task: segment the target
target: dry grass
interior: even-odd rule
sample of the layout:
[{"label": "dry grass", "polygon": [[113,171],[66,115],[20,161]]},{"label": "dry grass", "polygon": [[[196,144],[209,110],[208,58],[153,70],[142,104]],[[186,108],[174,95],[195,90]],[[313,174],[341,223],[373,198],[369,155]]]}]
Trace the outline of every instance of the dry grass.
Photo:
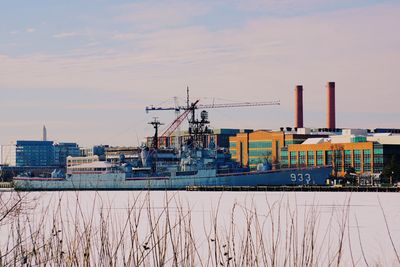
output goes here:
[{"label": "dry grass", "polygon": [[[9,193],[0,195],[0,231],[2,235],[0,249],[0,266],[199,266],[341,266],[356,265],[360,262],[353,257],[353,246],[361,248],[364,263],[368,265],[359,230],[358,235],[359,242],[351,242],[349,230],[349,199],[345,200],[342,206],[332,210],[330,214],[322,213],[314,202],[300,213],[296,207],[300,204],[290,205],[290,201],[283,194],[281,200],[269,201],[267,193],[262,204],[251,199],[245,203],[232,202],[229,212],[221,211],[222,196],[211,208],[211,212],[198,215],[189,204],[180,198],[179,193],[167,192],[159,208],[153,201],[149,192],[134,193],[125,208],[120,210],[114,208],[112,201],[101,198],[102,194],[97,194],[90,202],[85,204],[77,191],[74,200],[65,201],[65,196],[61,193],[47,204],[39,207],[33,205],[41,200],[33,199],[29,194]],[[330,216],[328,227],[323,229],[320,224],[321,216]],[[345,250],[348,255],[348,261],[344,262]],[[393,248],[397,254],[396,247],[392,241]]]}]

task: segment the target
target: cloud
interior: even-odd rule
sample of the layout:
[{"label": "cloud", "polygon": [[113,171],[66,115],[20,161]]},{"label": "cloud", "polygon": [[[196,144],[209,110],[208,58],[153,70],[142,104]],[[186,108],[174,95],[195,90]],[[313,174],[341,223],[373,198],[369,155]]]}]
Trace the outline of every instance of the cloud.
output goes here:
[{"label": "cloud", "polygon": [[[335,12],[339,10],[346,10],[361,7],[366,7],[376,5],[378,1],[370,0],[354,0],[350,1],[346,0],[292,0],[248,0],[244,1],[240,0],[229,1],[239,10],[250,11],[264,12],[264,13],[274,17],[279,16],[301,16],[320,13],[328,13]],[[380,3],[388,2],[389,3],[395,1],[389,0],[384,0]]]},{"label": "cloud", "polygon": [[136,33],[118,33],[113,35],[112,34],[112,39],[115,40],[123,41],[134,40],[140,38],[140,35]]},{"label": "cloud", "polygon": [[157,1],[152,0],[148,1],[138,2],[137,3],[125,5],[119,7],[121,14],[115,17],[115,21],[132,23],[131,24],[134,28],[142,30],[151,30],[165,28],[185,24],[192,18],[206,14],[209,9],[209,5],[203,4],[198,1],[184,1],[184,2],[176,0],[168,1]]},{"label": "cloud", "polygon": [[53,38],[59,38],[57,39],[66,38],[74,37],[80,35],[76,32],[62,32],[60,33],[55,34],[54,33]]},{"label": "cloud", "polygon": [[[134,49],[102,48],[84,48],[75,54],[55,55],[40,54],[22,57],[13,57],[5,56],[0,65],[0,85],[10,87],[79,88],[83,87],[128,92],[136,86],[140,88],[162,88],[166,82],[173,86],[193,82],[206,87],[214,86],[222,89],[212,92],[223,95],[223,88],[236,88],[231,92],[239,98],[245,97],[248,92],[244,87],[251,86],[254,94],[262,94],[265,87],[277,88],[270,93],[280,95],[278,88],[291,88],[295,83],[303,82],[307,91],[314,86],[323,87],[327,80],[333,79],[352,89],[350,93],[356,95],[369,88],[371,94],[378,98],[376,87],[384,86],[390,91],[394,90],[390,84],[398,78],[393,73],[398,67],[398,54],[399,36],[393,34],[399,8],[383,7],[339,12],[329,15],[321,15],[281,19],[256,19],[241,27],[211,31],[204,27],[185,27],[166,29],[144,33],[134,31],[122,34],[118,38],[124,41],[124,46]],[[313,106],[317,107],[318,97],[311,97]],[[362,73],[372,73],[365,78]],[[361,80],[353,77],[363,76]],[[160,92],[165,96],[169,92]],[[288,96],[282,95],[282,99]]]},{"label": "cloud", "polygon": [[27,28],[26,31],[27,33],[31,33],[36,32],[36,29],[34,28]]},{"label": "cloud", "polygon": [[[20,56],[0,55],[0,88],[21,88],[26,91],[46,88],[55,94],[66,91],[74,94],[83,88],[96,92],[107,92],[111,95],[120,95],[130,99],[140,99],[143,103],[143,107],[173,96],[185,95],[186,84],[190,86],[193,98],[200,98],[206,95],[238,101],[256,101],[280,99],[282,104],[279,108],[257,111],[244,111],[228,110],[230,121],[222,118],[216,125],[224,126],[227,121],[231,125],[241,124],[246,114],[253,119],[245,121],[246,127],[271,128],[292,124],[293,89],[296,84],[304,84],[304,106],[306,126],[325,126],[325,83],[331,80],[336,81],[337,95],[338,125],[349,120],[340,118],[339,114],[370,114],[371,109],[380,113],[398,113],[397,100],[400,96],[396,86],[400,81],[400,77],[397,72],[400,67],[400,36],[396,34],[400,9],[399,5],[380,5],[375,7],[355,8],[308,16],[295,16],[282,18],[270,17],[256,17],[241,26],[211,30],[205,26],[182,25],[145,31],[134,29],[125,32],[109,34],[109,39],[100,39],[108,46],[82,47],[74,51],[58,55],[45,53]],[[90,96],[82,95],[88,102],[87,106],[81,103],[71,103],[72,109],[80,109],[84,113],[101,108],[103,102],[94,102]],[[116,124],[133,120],[142,128],[145,114],[136,114],[132,117],[122,112],[121,118],[109,119]],[[363,125],[351,125],[357,127],[398,123],[383,114],[381,119],[376,118],[367,125],[364,120],[355,118],[354,123],[359,122]],[[117,109],[120,101],[111,99],[109,109]],[[16,101],[3,94],[2,98],[9,102]],[[129,108],[129,103],[121,103],[121,109]],[[81,118],[76,115],[77,124],[84,125]],[[51,112],[62,112],[51,106]],[[55,96],[52,103],[58,103],[59,99]],[[75,91],[66,90],[72,87]],[[212,111],[218,114],[222,111]]]},{"label": "cloud", "polygon": [[[40,109],[44,107],[44,106],[48,109],[56,110],[61,111],[86,111],[124,111],[137,109],[144,110],[143,103],[139,102],[135,103],[131,98],[129,102],[128,99],[119,99],[114,102],[107,101],[107,99],[104,95],[102,96],[92,96],[92,102],[88,103],[76,103],[78,102],[75,98],[74,102],[69,102],[61,100],[56,103],[52,102],[49,102],[45,99],[42,100],[38,99],[34,99],[36,101],[32,102],[33,99],[26,100],[21,100],[17,102],[7,102],[3,103],[0,101],[1,105],[1,109],[29,110]],[[78,90],[68,90],[72,93],[76,94]]]}]

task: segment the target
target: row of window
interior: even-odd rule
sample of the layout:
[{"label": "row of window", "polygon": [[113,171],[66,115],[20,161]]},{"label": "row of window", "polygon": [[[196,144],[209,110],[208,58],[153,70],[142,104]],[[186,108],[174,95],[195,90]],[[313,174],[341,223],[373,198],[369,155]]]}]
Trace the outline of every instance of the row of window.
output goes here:
[{"label": "row of window", "polygon": [[[338,171],[345,171],[351,167],[355,168],[356,172],[361,172],[362,170],[365,172],[371,172],[371,150],[367,149],[365,150],[344,150],[343,153],[339,150],[333,151],[325,151],[319,150],[315,152],[313,151],[291,151],[289,155],[287,151],[283,150],[281,154],[281,163],[286,166],[290,161],[290,165],[295,166],[310,166],[315,165],[320,166],[325,165],[334,165]],[[382,171],[383,167],[383,155],[379,154],[374,154],[374,171],[378,172]],[[363,156],[364,161],[361,160]],[[323,158],[325,153],[325,159]],[[379,149],[377,152],[380,153]]]},{"label": "row of window", "polygon": [[272,148],[272,142],[270,141],[250,141],[249,144],[249,149],[254,148]]},{"label": "row of window", "polygon": [[[309,157],[315,158],[313,157],[316,155],[318,159],[319,158],[323,158],[325,151],[325,156],[327,157],[332,156],[333,152],[333,151],[328,150],[328,151],[317,150],[315,154],[314,152],[315,151],[302,151],[296,152],[298,151],[293,151],[292,150],[291,155],[295,155],[298,153],[300,157],[305,156],[307,152],[307,155]],[[362,159],[361,158],[362,151],[363,151],[364,158],[368,158],[371,154],[371,150],[354,150],[354,158],[358,160],[358,159]],[[345,158],[351,158],[352,154],[352,150],[344,150],[344,154]],[[342,157],[342,154],[340,150],[336,150],[335,152],[337,157]],[[283,156],[287,156],[289,152],[285,151],[282,151],[281,154]]]},{"label": "row of window", "polygon": [[270,150],[249,150],[249,154],[250,158],[252,156],[270,156],[272,155],[272,151]]}]

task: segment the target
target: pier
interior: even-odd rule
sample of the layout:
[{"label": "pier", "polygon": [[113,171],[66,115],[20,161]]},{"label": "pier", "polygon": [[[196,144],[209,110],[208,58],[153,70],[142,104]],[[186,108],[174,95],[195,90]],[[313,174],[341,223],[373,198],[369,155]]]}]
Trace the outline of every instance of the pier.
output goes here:
[{"label": "pier", "polygon": [[249,191],[253,191],[290,192],[346,192],[400,192],[400,187],[378,187],[356,186],[337,187],[333,186],[189,186],[185,189],[188,191]]},{"label": "pier", "polygon": [[14,189],[13,184],[12,182],[0,182],[0,190],[3,191],[9,191],[11,189],[13,190]]}]

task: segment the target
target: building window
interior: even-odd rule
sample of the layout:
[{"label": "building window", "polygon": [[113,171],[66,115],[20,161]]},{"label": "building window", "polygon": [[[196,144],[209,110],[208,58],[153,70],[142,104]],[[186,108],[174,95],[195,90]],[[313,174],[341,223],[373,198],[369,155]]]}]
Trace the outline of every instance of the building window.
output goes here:
[{"label": "building window", "polygon": [[324,155],[323,151],[319,150],[316,152],[317,158],[317,166],[323,166],[324,164],[323,153]]},{"label": "building window", "polygon": [[373,154],[374,170],[372,170],[376,173],[379,173],[383,171],[383,167],[384,163],[383,156],[383,150],[382,146],[377,145],[375,146],[374,144],[374,156]]},{"label": "building window", "polygon": [[371,150],[363,150],[363,159],[364,157],[363,164],[363,172],[371,172]]},{"label": "building window", "polygon": [[304,167],[306,164],[306,152],[304,151],[300,151],[299,154],[299,166]]},{"label": "building window", "polygon": [[250,141],[249,144],[249,149],[256,148],[272,148],[272,141]]},{"label": "building window", "polygon": [[249,156],[252,157],[252,156],[257,157],[270,157],[272,155],[272,151],[270,150],[249,150]]},{"label": "building window", "polygon": [[293,151],[291,152],[290,153],[290,165],[292,166],[296,166],[297,164],[297,152]]},{"label": "building window", "polygon": [[329,165],[333,165],[333,160],[332,162],[333,155],[332,151],[326,151],[325,154],[326,160],[326,164]]},{"label": "building window", "polygon": [[374,154],[374,172],[378,173],[383,171],[383,155],[381,154]]},{"label": "building window", "polygon": [[284,168],[288,167],[288,151],[286,150],[281,150],[280,159],[281,157],[280,164],[281,162],[281,167]]},{"label": "building window", "polygon": [[343,166],[342,159],[343,161],[342,151],[340,150],[336,150],[334,151],[335,153],[334,152],[335,165],[336,171],[339,172],[343,171]]},{"label": "building window", "polygon": [[309,166],[313,166],[315,162],[314,157],[314,151],[308,151],[307,154],[307,165]]},{"label": "building window", "polygon": [[355,170],[357,173],[361,172],[361,150],[354,150],[354,164]]},{"label": "building window", "polygon": [[352,152],[351,150],[346,150],[344,151],[345,161],[345,171],[346,171],[350,168],[352,167],[352,160],[351,153],[352,155],[351,151]]}]

